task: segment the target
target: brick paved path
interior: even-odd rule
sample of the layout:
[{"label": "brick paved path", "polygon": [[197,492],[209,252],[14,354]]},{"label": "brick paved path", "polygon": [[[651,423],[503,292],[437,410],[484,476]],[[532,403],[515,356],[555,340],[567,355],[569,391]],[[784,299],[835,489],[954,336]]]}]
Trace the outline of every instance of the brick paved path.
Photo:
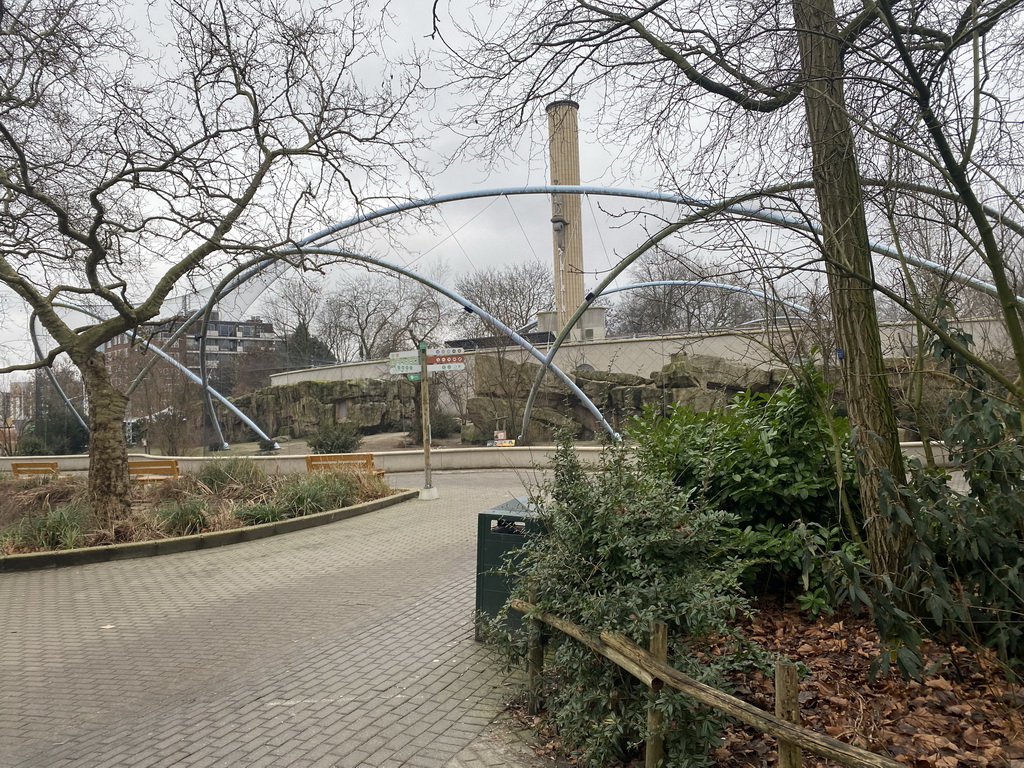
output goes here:
[{"label": "brick paved path", "polygon": [[[434,475],[441,500],[413,501],[324,527],[214,550],[62,569],[0,575],[0,767],[9,768],[204,766],[292,766],[421,766],[428,768],[538,764],[528,750],[488,728],[500,706],[502,680],[487,649],[472,641],[476,514],[523,492],[524,475],[511,472],[457,472]],[[392,477],[394,486],[418,487],[422,476]]]}]

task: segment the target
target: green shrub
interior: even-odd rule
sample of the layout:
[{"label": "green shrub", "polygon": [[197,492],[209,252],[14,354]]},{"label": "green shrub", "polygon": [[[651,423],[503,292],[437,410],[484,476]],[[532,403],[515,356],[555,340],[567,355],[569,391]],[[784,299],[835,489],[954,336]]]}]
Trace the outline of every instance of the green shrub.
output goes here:
[{"label": "green shrub", "polygon": [[51,550],[72,549],[84,545],[85,532],[90,516],[85,502],[70,502],[51,507],[48,503],[41,513],[32,513],[27,515],[5,534],[15,547],[34,550]]},{"label": "green shrub", "polygon": [[774,520],[787,524],[799,520],[831,526],[850,523],[841,516],[844,503],[856,503],[856,471],[847,421],[833,417],[828,408],[828,391],[819,372],[809,367],[800,370],[796,384],[784,386],[772,394],[739,393],[727,408],[701,414],[682,406],[673,407],[665,418],[651,411],[632,425],[628,433],[637,442],[643,462],[653,470],[672,478],[677,485],[701,494],[708,504],[735,513],[742,523],[759,524]]},{"label": "green shrub", "polygon": [[[555,459],[553,476],[535,496],[544,534],[526,538],[516,560],[503,574],[513,582],[513,597],[534,601],[539,608],[578,623],[591,636],[607,630],[621,633],[644,646],[652,619],[668,623],[670,663],[699,680],[721,686],[725,671],[745,666],[749,649],[735,639],[731,625],[749,609],[738,584],[742,566],[731,552],[725,526],[734,522],[733,515],[694,504],[690,493],[677,487],[664,475],[650,472],[623,447],[606,448],[599,470],[585,473],[568,440],[561,440]],[[553,631],[544,668],[548,716],[567,746],[580,751],[587,766],[631,760],[646,736],[647,688],[627,673],[561,633]],[[716,743],[722,717],[667,689],[659,695],[659,706],[666,714],[669,757],[673,765],[703,764],[709,747]],[[511,660],[520,659],[528,627],[513,634],[506,648]],[[694,653],[711,634],[723,652],[720,656]]]},{"label": "green shrub", "polygon": [[357,498],[358,481],[350,472],[339,471],[335,472],[317,472],[306,475],[291,475],[278,489],[276,502],[285,517],[301,517],[351,505]]},{"label": "green shrub", "polygon": [[322,454],[337,453],[348,453],[356,451],[363,438],[355,425],[350,422],[341,422],[333,425],[323,426],[311,437],[307,441],[310,450],[314,453]]},{"label": "green shrub", "polygon": [[273,503],[255,503],[257,504],[246,505],[236,509],[235,513],[236,517],[246,525],[257,525],[284,520],[288,517],[281,508],[279,504]]},{"label": "green shrub", "polygon": [[795,594],[802,607],[813,614],[829,611],[848,594],[849,580],[841,563],[862,563],[857,542],[860,536],[856,467],[847,421],[832,416],[828,388],[817,370],[809,365],[796,371],[796,381],[772,394],[741,393],[727,408],[699,414],[686,407],[674,407],[663,417],[651,410],[628,429],[644,464],[710,506],[734,513],[741,524],[732,530],[736,543],[751,560],[743,582],[757,593]]},{"label": "green shrub", "polygon": [[891,526],[892,540],[906,542],[901,559],[905,570],[890,580],[862,571],[870,597],[854,594],[872,607],[881,637],[890,643],[890,652],[877,659],[882,672],[894,663],[904,675],[918,676],[921,671],[920,643],[929,636],[945,643],[963,643],[993,648],[1016,674],[1024,667],[1024,493],[1024,440],[1019,403],[1008,402],[1006,393],[991,384],[950,349],[942,345],[937,352],[949,361],[951,373],[966,384],[963,395],[950,401],[948,414],[951,425],[943,436],[954,466],[962,470],[969,489],[963,494],[949,485],[949,475],[922,467],[919,461],[910,461],[910,481],[904,484],[884,476],[882,512]]},{"label": "green shrub", "polygon": [[751,561],[744,581],[763,594],[769,594],[784,600],[795,599],[801,610],[813,616],[833,613],[836,606],[846,602],[849,587],[848,568],[850,564],[866,567],[867,560],[860,547],[846,537],[840,528],[798,521],[785,525],[773,520],[735,531],[735,548]]},{"label": "green shrub", "polygon": [[255,461],[244,457],[232,457],[232,458],[204,461],[196,473],[196,478],[214,493],[220,493],[230,488],[241,488],[256,493],[267,487],[268,482],[265,474]]},{"label": "green shrub", "polygon": [[46,443],[36,435],[30,433],[22,436],[19,440],[17,446],[17,455],[32,456],[53,455],[52,454]]},{"label": "green shrub", "polygon": [[179,501],[163,504],[157,507],[156,514],[162,529],[171,536],[183,536],[201,533],[207,526],[206,505],[203,499],[197,498],[187,498]]},{"label": "green shrub", "polygon": [[453,414],[444,411],[431,414],[431,434],[433,439],[445,439],[461,431],[461,425],[459,419]]}]

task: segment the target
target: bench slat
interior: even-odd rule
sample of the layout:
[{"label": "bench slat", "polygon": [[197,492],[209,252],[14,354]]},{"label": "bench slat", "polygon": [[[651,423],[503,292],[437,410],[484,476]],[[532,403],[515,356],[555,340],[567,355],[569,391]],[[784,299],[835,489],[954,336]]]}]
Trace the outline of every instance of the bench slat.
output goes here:
[{"label": "bench slat", "polygon": [[359,453],[357,454],[312,454],[306,456],[307,472],[320,471],[328,471],[337,469],[354,468],[367,472],[379,477],[384,475],[384,470],[375,468],[373,453]]},{"label": "bench slat", "polygon": [[51,475],[55,476],[59,474],[58,462],[15,462],[11,461],[11,471],[15,478],[27,478]]},{"label": "bench slat", "polygon": [[180,477],[177,459],[148,459],[146,460],[129,460],[129,473],[132,479],[142,482],[157,482],[166,478],[175,478]]}]

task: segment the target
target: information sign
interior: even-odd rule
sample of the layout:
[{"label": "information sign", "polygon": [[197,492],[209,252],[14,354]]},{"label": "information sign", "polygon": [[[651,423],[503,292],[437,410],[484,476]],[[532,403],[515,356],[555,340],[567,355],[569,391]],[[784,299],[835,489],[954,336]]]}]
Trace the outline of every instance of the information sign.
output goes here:
[{"label": "information sign", "polygon": [[[427,372],[465,370],[464,348],[435,348],[426,348]],[[419,350],[408,350],[407,351],[393,352],[389,354],[389,372],[393,374],[408,374],[421,372],[421,367],[418,360]]]}]

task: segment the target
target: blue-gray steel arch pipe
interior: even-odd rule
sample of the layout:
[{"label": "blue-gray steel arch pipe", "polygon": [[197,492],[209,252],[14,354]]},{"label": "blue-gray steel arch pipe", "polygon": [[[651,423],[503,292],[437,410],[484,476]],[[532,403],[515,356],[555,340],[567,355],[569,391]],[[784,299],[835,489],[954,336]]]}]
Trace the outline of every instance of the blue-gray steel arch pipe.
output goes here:
[{"label": "blue-gray steel arch pipe", "polygon": [[488,312],[454,291],[426,277],[406,268],[373,257],[346,251],[336,251],[320,248],[297,248],[296,251],[326,255],[333,255],[356,261],[363,261],[413,279],[447,297],[462,306],[464,310],[477,314],[527,352],[547,366],[572,392],[610,435],[616,440],[620,437],[597,407],[569,376],[548,361],[544,354],[514,330],[507,326]]},{"label": "blue-gray steel arch pipe", "polygon": [[[264,440],[270,439],[253,421],[216,390],[212,387],[208,387],[209,392]],[[170,363],[181,371],[192,381],[202,386],[203,380],[162,349],[156,346],[150,345],[150,349],[160,357]],[[53,304],[57,308],[61,307],[82,313],[98,319],[102,319],[101,315],[83,307],[61,302]],[[30,323],[30,333],[36,348],[37,357],[42,357],[37,335],[34,327],[36,318],[34,314]],[[51,371],[50,374],[51,380],[68,407],[77,414],[66,394],[56,381]],[[88,431],[88,426],[79,415],[78,420]],[[126,331],[134,339],[137,335],[134,330]]]},{"label": "blue-gray steel arch pipe", "polygon": [[[818,231],[803,221],[759,209],[724,203],[714,203],[700,199],[649,191],[586,186],[540,185],[527,187],[481,190],[437,196],[398,204],[350,218],[315,233],[297,243],[296,251],[320,241],[330,239],[350,228],[371,222],[394,214],[449,202],[500,196],[566,193],[624,197],[705,208],[693,220],[703,220],[713,213],[725,213],[808,232]],[[994,286],[930,261],[909,255],[902,255],[909,263],[944,275],[989,293],[995,293]],[[214,305],[220,295],[224,295],[277,261],[277,256],[260,260],[247,271],[239,275],[223,294],[215,293],[206,307],[193,315],[183,328],[187,326]],[[546,359],[528,399],[528,408],[524,420],[524,432],[540,382],[554,354],[578,318],[570,321]],[[872,242],[872,250],[888,258],[901,258],[901,254]],[[621,263],[615,272],[616,276],[640,254]],[[590,305],[588,300],[581,309]],[[602,415],[601,422],[607,424]]]},{"label": "blue-gray steel arch pipe", "polygon": [[[724,203],[717,204],[695,198],[648,191],[586,186],[543,185],[539,186],[482,190],[438,196],[399,204],[356,216],[313,234],[297,243],[300,248],[334,236],[349,228],[397,213],[448,202],[488,197],[541,194],[588,194],[634,198],[704,208],[709,212],[696,218],[702,219],[713,213],[725,213],[810,232],[818,231],[805,222],[758,209]],[[909,255],[903,255],[872,242],[872,250],[890,258],[905,258],[908,263],[933,271],[989,293],[994,293],[994,287],[971,276],[948,269],[934,262]],[[277,261],[279,257],[272,256],[257,261],[245,276],[238,276],[239,284]],[[206,309],[193,314],[179,330],[182,334]],[[55,383],[69,407],[71,402]],[[999,212],[988,212],[993,216]],[[575,323],[575,318],[568,327]]]},{"label": "blue-gray steel arch pipe", "polygon": [[803,313],[810,313],[810,309],[801,305],[756,290],[734,285],[707,281],[661,280],[636,283],[625,286],[604,289],[603,295],[650,287],[669,287],[673,286],[694,287],[705,287],[747,294],[782,304]]}]

